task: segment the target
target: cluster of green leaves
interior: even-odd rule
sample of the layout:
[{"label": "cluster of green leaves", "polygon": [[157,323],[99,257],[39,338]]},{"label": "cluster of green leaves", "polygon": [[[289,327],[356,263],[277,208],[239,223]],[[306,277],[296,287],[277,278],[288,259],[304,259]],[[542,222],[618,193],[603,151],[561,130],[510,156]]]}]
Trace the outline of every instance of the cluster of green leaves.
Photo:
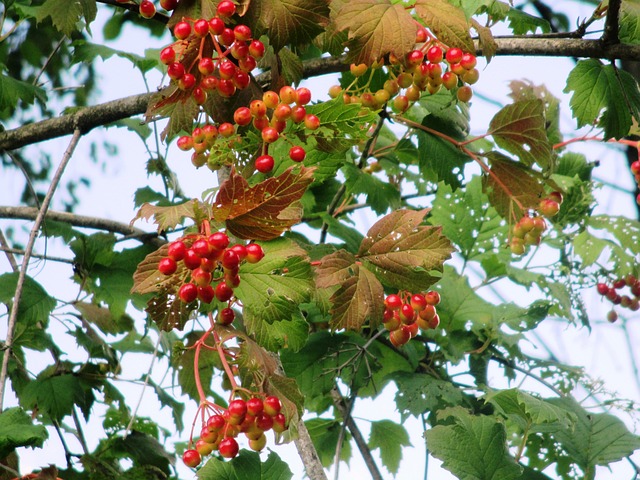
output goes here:
[{"label": "cluster of green leaves", "polygon": [[[469,109],[447,91],[424,95],[405,113],[391,118],[407,128],[390,128],[389,112],[373,112],[337,99],[307,106],[322,122],[313,135],[292,124],[284,133],[308,151],[302,166],[287,159],[288,143],[280,142],[268,151],[279,160],[271,176],[255,175],[241,163],[205,200],[186,200],[143,187],[136,194],[137,218],[154,220],[162,234],[187,227],[186,239],[204,219],[240,239],[258,240],[267,254],[261,263],[242,265],[240,286],[234,291],[242,305],[242,322],[237,326],[239,374],[245,386],[281,396],[291,425],[285,441],[295,438],[298,417],[305,410],[312,416],[305,423],[324,466],[333,463],[337,447],[346,462],[351,457],[345,405],[377,396],[391,383],[397,388],[395,403],[400,415],[423,418],[428,451],[460,479],[551,478],[595,478],[595,466],[608,465],[640,449],[640,440],[613,415],[590,412],[570,395],[584,377],[569,367],[531,357],[520,348],[525,335],[550,316],[589,325],[576,288],[605,273],[600,264],[621,275],[638,274],[640,223],[627,219],[593,215],[592,165],[582,156],[562,152],[558,101],[543,87],[524,82],[511,83],[512,102],[494,116],[481,138],[469,139]],[[20,301],[8,377],[21,405],[0,414],[0,456],[9,457],[17,446],[40,447],[48,435],[43,425],[80,434],[78,411],[88,420],[96,404],[105,404],[104,439],[81,455],[82,472],[70,465],[59,473],[65,479],[120,478],[171,478],[174,455],[163,445],[166,434],[152,419],[133,417],[116,379],[132,353],[165,356],[181,393],[198,402],[192,346],[204,332],[196,319],[221,305],[194,307],[177,301],[178,277],[164,278],[156,269],[167,248],[159,242],[121,248],[115,234],[87,234],[48,221],[44,234],[65,240],[73,257],[77,295],[57,300],[29,276]],[[271,70],[272,87],[302,79],[301,57],[347,54],[347,61],[371,63],[391,54],[400,57],[413,48],[417,20],[445,44],[473,51],[472,32],[478,35],[485,55],[491,57],[496,47],[489,27],[504,21],[515,35],[550,30],[548,22],[502,1],[419,0],[410,6],[388,0],[248,0],[240,2],[239,17],[271,45],[262,65]],[[96,15],[96,0],[6,1],[3,21],[17,28],[1,45],[0,118],[11,123],[34,117],[34,101],[47,113],[55,94],[38,85],[41,65],[54,88],[65,84],[69,68],[80,64],[88,87],[75,95],[74,105],[83,106],[94,84],[91,60],[119,56],[128,59],[143,73],[160,66],[155,56],[146,58],[88,42],[85,36]],[[577,126],[598,125],[606,139],[627,136],[640,115],[640,91],[635,80],[612,65],[593,59],[579,61],[566,83]],[[400,349],[389,343],[382,327],[384,294],[432,289],[440,292],[440,328],[422,333]],[[541,195],[561,189],[566,198],[541,247],[523,261],[505,249],[513,223],[537,206]],[[200,479],[292,478],[290,469],[273,451],[266,458],[244,451],[230,463],[212,457],[197,473]],[[372,423],[368,444],[391,474],[397,474],[409,435],[403,425],[384,419]],[[169,116],[168,136],[191,130],[199,111],[195,103],[163,89],[150,104],[148,114]],[[215,352],[203,349],[198,365],[204,391],[222,405],[226,402],[212,386],[222,367]],[[169,408],[176,431],[184,430],[184,405],[161,384],[144,377],[161,406]],[[555,391],[551,398],[491,381],[498,368],[509,382],[523,372]],[[487,301],[485,293],[496,282],[531,293],[529,305]],[[637,44],[638,10],[633,2],[623,1],[619,38]],[[170,20],[214,15],[216,1],[183,0]],[[61,318],[83,355],[62,351],[49,319]],[[0,302],[11,305],[18,274],[0,275]],[[380,217],[367,231],[349,213],[364,204]],[[134,15],[119,10],[104,28],[112,39]],[[30,351],[49,352],[54,362],[35,372],[28,363]],[[233,109],[217,100],[206,112],[224,118]],[[539,251],[554,258],[549,267],[531,268]],[[160,159],[148,166],[175,187]],[[128,121],[121,123],[145,139],[152,131]],[[145,327],[129,316],[132,310],[147,311]],[[238,103],[262,95],[256,85]],[[469,173],[473,162],[483,165],[482,175]],[[146,335],[150,330],[160,339],[156,347]],[[382,84],[384,75],[372,72],[371,78]],[[309,229],[290,231],[303,222]],[[354,80],[343,73],[342,84]]]}]

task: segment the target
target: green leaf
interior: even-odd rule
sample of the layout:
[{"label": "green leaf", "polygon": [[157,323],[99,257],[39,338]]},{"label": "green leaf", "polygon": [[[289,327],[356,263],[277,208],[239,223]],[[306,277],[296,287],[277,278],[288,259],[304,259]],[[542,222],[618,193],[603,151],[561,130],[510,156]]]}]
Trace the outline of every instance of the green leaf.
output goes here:
[{"label": "green leaf", "polygon": [[[340,433],[342,429],[342,424],[336,420],[330,419],[317,418],[305,421],[305,424],[313,442],[321,462],[323,466],[328,467],[333,463],[336,454],[338,442],[340,438]],[[340,454],[340,459],[346,461],[351,458],[351,448],[350,441],[351,435],[345,429]]]},{"label": "green leaf", "polygon": [[[28,324],[33,324],[40,322],[47,326],[50,315],[57,303],[55,299],[51,297],[41,285],[29,276],[25,276],[20,302],[18,309],[18,321]],[[13,300],[19,274],[16,272],[0,275],[0,302],[10,306]]]},{"label": "green leaf", "polygon": [[552,403],[576,416],[577,420],[572,427],[554,433],[555,439],[571,457],[585,472],[585,478],[594,478],[595,465],[606,465],[624,458],[640,448],[640,437],[631,433],[620,419],[610,414],[589,412],[579,405],[575,400],[568,398],[549,399]]},{"label": "green leaf", "polygon": [[620,14],[619,23],[620,27],[619,32],[619,38],[622,43],[627,44],[640,44],[640,1],[636,0],[623,0],[620,5]]},{"label": "green leaf", "polygon": [[181,433],[184,428],[183,416],[185,409],[185,404],[177,400],[173,397],[163,388],[150,378],[144,377],[139,380],[142,382],[147,382],[154,390],[163,408],[164,407],[168,407],[171,411],[172,417],[177,431]]},{"label": "green leaf", "polygon": [[467,260],[477,259],[492,252],[497,254],[500,248],[505,244],[509,226],[502,224],[502,219],[494,207],[489,204],[488,198],[482,190],[482,182],[480,177],[475,177],[467,184],[465,189],[459,189],[454,192],[451,187],[444,185],[439,185],[430,215],[428,219],[430,224],[441,226],[444,235],[455,244],[463,257]]},{"label": "green leaf", "polygon": [[297,45],[310,43],[323,29],[328,23],[329,8],[326,2],[319,2],[312,0],[252,0],[251,5],[242,21],[255,31],[254,38],[258,38],[262,34],[268,32],[270,43],[277,52],[285,45]]},{"label": "green leaf", "polygon": [[396,210],[375,223],[368,232],[359,249],[358,256],[365,266],[374,273],[384,284],[395,288],[413,291],[417,289],[426,290],[435,282],[443,268],[444,261],[451,257],[453,249],[450,242],[441,232],[441,227],[420,226],[427,211]]},{"label": "green leaf", "polygon": [[260,345],[266,349],[271,351],[276,352],[283,348],[288,348],[295,352],[304,346],[309,332],[309,325],[300,312],[294,312],[289,316],[291,317],[271,322],[266,321],[259,315],[255,315],[249,310],[245,310],[243,318],[246,330],[256,341]]},{"label": "green leaf", "polygon": [[[449,141],[435,135],[422,131],[418,131],[418,155],[420,170],[427,178],[431,179],[436,183],[441,181],[455,189],[462,186],[463,173],[464,166],[472,159]],[[424,118],[427,120],[430,115]]]},{"label": "green leaf", "polygon": [[384,181],[369,173],[364,172],[352,164],[345,164],[343,169],[346,179],[345,185],[347,189],[346,195],[366,195],[366,202],[376,214],[381,215],[388,211],[390,207],[393,211],[401,206],[400,192],[398,188],[388,182]]},{"label": "green leaf", "polygon": [[347,43],[348,51],[347,61],[356,64],[364,63],[370,65],[390,53],[400,57],[413,49],[415,42],[416,27],[412,17],[403,4],[393,4],[388,0],[351,0],[342,4],[336,11],[332,12],[332,17],[338,31],[348,30],[348,39]]},{"label": "green leaf", "polygon": [[371,423],[371,430],[368,445],[371,450],[379,449],[382,463],[393,476],[397,474],[402,456],[402,448],[411,445],[407,431],[403,426],[389,420],[379,420]]},{"label": "green leaf", "polygon": [[170,465],[174,464],[175,460],[174,455],[168,453],[164,447],[157,439],[150,435],[133,429],[125,438],[119,437],[111,437],[109,440],[109,448],[115,454],[123,455],[133,461],[134,466],[141,467],[151,465],[156,467],[166,474],[170,472]]},{"label": "green leaf", "polygon": [[436,36],[441,41],[451,47],[456,47],[468,52],[475,51],[474,45],[469,33],[470,26],[463,10],[453,5],[446,0],[418,0],[415,5],[416,12],[424,21],[426,25]]},{"label": "green leaf", "polygon": [[44,105],[47,100],[47,96],[45,90],[40,87],[35,86],[29,83],[18,80],[4,74],[0,74],[0,111],[8,110],[12,111],[21,103],[28,105],[32,105],[36,99]]},{"label": "green leaf", "polygon": [[396,405],[403,418],[410,414],[417,417],[426,412],[435,412],[445,407],[459,405],[463,400],[463,395],[461,390],[450,382],[438,379],[426,374],[411,372],[401,372],[394,375],[394,379],[398,388],[395,398]]},{"label": "green leaf", "polygon": [[489,126],[489,131],[498,146],[518,156],[522,162],[529,166],[537,163],[545,170],[549,168],[552,152],[552,147],[547,137],[545,127],[544,103],[540,99],[517,101],[501,109],[492,119]]},{"label": "green leaf", "polygon": [[119,317],[115,317],[108,309],[92,303],[82,302],[74,302],[73,306],[82,316],[86,321],[97,326],[103,332],[109,334],[115,334],[128,332],[134,328],[133,319],[129,316],[125,314]]},{"label": "green leaf", "polygon": [[167,206],[158,206],[148,203],[144,203],[139,209],[131,223],[133,224],[137,219],[144,219],[148,221],[152,218],[157,225],[157,229],[159,233],[172,229],[183,222],[185,218],[196,220],[200,217],[203,206],[198,200],[194,199],[180,204]]},{"label": "green leaf", "polygon": [[36,10],[36,19],[38,23],[42,22],[46,18],[50,17],[54,27],[63,34],[69,36],[80,29],[79,21],[84,18],[86,28],[96,18],[97,12],[96,0],[47,0]]},{"label": "green leaf", "polygon": [[547,33],[551,31],[551,27],[548,21],[545,19],[531,15],[518,8],[510,7],[507,12],[506,16],[509,22],[509,26],[515,35],[525,35],[528,33],[535,33],[539,28],[542,33]]},{"label": "green leaf", "polygon": [[571,429],[577,417],[564,409],[560,408],[549,402],[545,399],[539,398],[515,388],[510,389],[490,392],[484,396],[484,401],[494,405],[500,413],[506,416],[515,416],[519,417],[527,424],[531,424],[558,423],[557,428]]},{"label": "green leaf", "polygon": [[291,320],[293,315],[299,311],[298,305],[310,301],[313,284],[311,269],[305,252],[292,241],[285,238],[279,238],[273,241],[261,243],[266,256],[259,262],[254,264],[243,264],[240,271],[242,280],[239,286],[233,290],[235,295],[242,303],[244,309],[255,318],[250,320],[252,329],[261,329],[254,322],[261,321],[270,323]]},{"label": "green leaf", "polygon": [[432,454],[443,462],[443,466],[461,480],[512,480],[520,477],[522,469],[509,454],[506,443],[506,433],[504,425],[493,418],[488,416],[473,416],[467,413],[459,413],[455,418],[455,425],[438,425],[425,432],[427,447]]},{"label": "green leaf", "polygon": [[[172,359],[173,366],[177,371],[177,379],[183,393],[187,395],[192,399],[198,402],[200,401],[199,394],[195,379],[195,350],[194,345],[200,338],[204,332],[200,332],[192,331],[186,337],[186,348],[178,358]],[[217,352],[204,348],[199,351],[199,358],[198,367],[201,384],[206,395],[211,395],[211,383],[213,376],[214,368],[220,368],[220,362]]]},{"label": "green leaf", "polygon": [[18,407],[14,407],[3,411],[0,415],[0,457],[5,458],[14,450],[18,447],[41,447],[48,436],[46,428],[42,425],[34,425],[32,419],[25,411]]},{"label": "green leaf", "polygon": [[99,45],[81,40],[77,40],[72,43],[74,49],[73,58],[75,63],[92,63],[98,57],[106,60],[115,55],[116,56],[128,60],[143,73],[145,73],[154,68],[162,65],[159,60],[155,60],[150,58],[146,58],[135,54],[111,48],[104,45]]},{"label": "green leaf", "polygon": [[275,452],[270,452],[268,456],[264,462],[261,461],[259,453],[242,449],[239,455],[229,462],[216,458],[211,458],[197,473],[197,478],[201,480],[241,480],[245,479],[258,480],[290,480],[293,475],[287,463],[280,459]]},{"label": "green leaf", "polygon": [[573,92],[570,102],[573,116],[577,121],[579,127],[593,124],[597,122],[604,130],[605,139],[614,138],[621,138],[628,134],[632,125],[632,116],[637,122],[640,117],[640,93],[637,82],[628,72],[616,69],[613,65],[603,65],[598,59],[580,60],[567,77],[567,84],[564,90],[565,93]]}]

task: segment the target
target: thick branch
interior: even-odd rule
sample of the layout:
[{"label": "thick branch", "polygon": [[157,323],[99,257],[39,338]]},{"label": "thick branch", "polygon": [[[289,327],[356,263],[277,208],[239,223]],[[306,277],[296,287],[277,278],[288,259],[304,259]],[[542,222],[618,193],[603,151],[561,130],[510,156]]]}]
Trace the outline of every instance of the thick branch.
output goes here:
[{"label": "thick branch", "polygon": [[[136,238],[143,242],[147,241],[151,244],[159,246],[165,243],[162,239],[157,238],[157,234],[144,231],[119,222],[108,219],[79,215],[66,212],[52,211],[50,210],[46,212],[46,218],[52,220],[67,223],[74,226],[102,230],[114,233],[118,233]],[[33,220],[37,217],[38,209],[34,207],[24,207],[0,206],[0,219],[14,219]]]},{"label": "thick branch", "polygon": [[[612,44],[606,45],[599,40],[589,40],[569,38],[542,38],[520,37],[496,37],[497,49],[496,55],[535,56],[574,57],[585,57],[596,58],[640,60],[640,45]],[[478,54],[482,55],[481,50],[478,46]]]},{"label": "thick branch", "polygon": [[604,31],[601,40],[604,45],[613,45],[619,43],[619,20],[621,1],[619,0],[609,0],[607,10],[607,14]]}]

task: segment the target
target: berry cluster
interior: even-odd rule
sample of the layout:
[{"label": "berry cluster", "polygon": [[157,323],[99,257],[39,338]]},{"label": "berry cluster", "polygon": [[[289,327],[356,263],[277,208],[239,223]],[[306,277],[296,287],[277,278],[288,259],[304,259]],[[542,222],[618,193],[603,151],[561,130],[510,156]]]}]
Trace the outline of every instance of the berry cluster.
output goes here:
[{"label": "berry cluster", "polygon": [[[640,280],[633,275],[629,275],[623,279],[616,279],[610,286],[603,282],[597,284],[596,288],[599,294],[615,305],[619,305],[624,308],[628,308],[632,311],[636,311],[640,310]],[[619,318],[617,312],[612,309],[607,315],[607,320],[613,323]],[[629,287],[629,294],[620,295],[619,290]]]},{"label": "berry cluster", "polygon": [[[150,0],[141,0],[139,4],[139,12],[142,17],[146,18],[150,18],[154,17],[157,11],[156,5]],[[180,0],[159,0],[160,7],[167,11],[173,11],[177,6]],[[116,0],[117,3],[127,4],[134,3],[133,0]]]},{"label": "berry cluster", "polygon": [[287,428],[285,415],[281,413],[282,405],[278,397],[274,396],[269,396],[264,399],[253,397],[246,401],[242,399],[237,399],[230,402],[228,408],[220,413],[210,416],[205,424],[203,424],[199,439],[195,442],[195,449],[186,450],[183,455],[183,462],[188,466],[194,468],[200,464],[203,456],[208,455],[217,450],[221,456],[228,459],[235,458],[239,451],[239,445],[236,438],[240,433],[244,433],[248,440],[249,448],[255,451],[260,451],[265,447],[267,439],[264,433],[272,429],[277,433],[283,433]]},{"label": "berry cluster", "polygon": [[[238,244],[229,247],[230,239],[225,233],[217,232],[208,236],[202,235],[193,235],[171,242],[168,247],[167,256],[161,259],[158,264],[158,270],[165,275],[173,275],[178,269],[179,262],[182,262],[189,272],[187,281],[183,283],[178,292],[179,299],[186,304],[199,300],[205,303],[211,303],[214,298],[221,302],[229,302],[230,306],[234,295],[233,289],[240,284],[239,267],[241,262],[258,263],[264,256],[264,252],[261,246],[255,243],[250,243],[246,245]],[[224,325],[228,325],[232,323],[235,316],[234,311],[229,307],[220,310],[218,315],[217,322]]]},{"label": "berry cluster", "polygon": [[547,228],[547,223],[543,217],[550,218],[554,216],[559,212],[563,199],[562,192],[554,191],[545,198],[541,200],[536,211],[527,213],[516,223],[511,232],[510,245],[511,252],[515,255],[523,255],[526,251],[528,246],[540,244],[542,234]]},{"label": "berry cluster", "polygon": [[256,68],[258,60],[264,55],[265,47],[261,41],[252,39],[251,29],[247,25],[239,24],[232,28],[228,27],[225,22],[236,12],[236,5],[228,0],[223,0],[217,4],[217,15],[210,19],[184,19],[175,24],[172,31],[177,41],[163,49],[160,54],[160,61],[167,66],[167,74],[177,85],[180,90],[190,91],[197,104],[205,103],[208,95],[214,92],[224,97],[230,97],[239,89],[245,89],[250,83],[250,72]]},{"label": "berry cluster", "polygon": [[[640,159],[633,162],[632,163],[630,167],[631,171],[633,174],[636,182],[638,186],[638,189],[640,189]],[[636,198],[636,202],[640,205],[640,194],[638,194]]]},{"label": "berry cluster", "polygon": [[413,294],[406,292],[388,295],[384,301],[385,308],[383,316],[383,323],[386,329],[390,332],[389,336],[391,343],[395,346],[401,346],[417,335],[419,329],[427,330],[436,328],[440,321],[436,308],[440,301],[440,294],[436,291],[430,291],[424,294]]},{"label": "berry cluster", "polygon": [[[280,89],[279,93],[272,91],[265,92],[261,100],[253,100],[248,107],[238,107],[234,113],[234,123],[224,123],[217,126],[210,124],[195,128],[191,134],[180,137],[177,142],[178,147],[185,151],[193,149],[192,162],[195,166],[200,167],[206,163],[213,169],[219,166],[214,162],[208,164],[208,160],[218,139],[225,139],[229,147],[235,146],[236,142],[235,133],[242,127],[255,128],[259,133],[262,144],[259,154],[255,160],[255,168],[258,172],[265,173],[271,172],[275,165],[275,160],[268,152],[269,146],[281,138],[286,138],[283,133],[288,123],[301,124],[308,130],[314,131],[320,127],[320,119],[315,115],[307,113],[306,106],[311,100],[311,92],[307,87],[301,87],[296,89],[290,86],[285,86]],[[289,158],[296,162],[302,162],[306,156],[306,152],[303,147],[292,145],[289,151]]]},{"label": "berry cluster", "polygon": [[[471,84],[477,83],[480,71],[476,68],[477,60],[473,53],[464,52],[458,48],[448,48],[429,34],[427,30],[421,27],[416,34],[416,43],[420,44],[416,49],[406,54],[402,60],[390,54],[388,66],[384,67],[383,61],[378,61],[374,68],[385,68],[389,78],[384,84],[382,89],[372,92],[367,84],[361,87],[356,80],[348,88],[343,89],[338,85],[331,86],[328,93],[333,99],[341,95],[345,103],[357,103],[376,110],[389,103],[393,110],[400,113],[404,112],[427,90],[431,95],[437,93],[442,87],[455,92],[459,101],[468,102],[472,96]],[[362,77],[369,70],[366,64],[352,64],[349,71],[356,77]]]}]

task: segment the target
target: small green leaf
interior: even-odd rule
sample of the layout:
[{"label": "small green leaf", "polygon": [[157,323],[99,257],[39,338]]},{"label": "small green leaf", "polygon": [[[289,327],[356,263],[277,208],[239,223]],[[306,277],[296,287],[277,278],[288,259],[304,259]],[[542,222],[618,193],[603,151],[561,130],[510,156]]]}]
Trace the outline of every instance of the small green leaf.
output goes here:
[{"label": "small green leaf", "polygon": [[398,188],[388,182],[384,181],[369,173],[364,172],[352,164],[345,164],[343,169],[346,179],[345,185],[347,189],[346,195],[366,195],[366,202],[376,214],[381,215],[385,213],[390,207],[393,211],[401,206],[400,192]]},{"label": "small green leaf", "polygon": [[371,423],[371,430],[368,445],[371,450],[379,449],[382,463],[393,476],[397,474],[402,456],[402,448],[411,445],[407,431],[403,426],[389,420],[379,420]]},{"label": "small green leaf", "polygon": [[46,0],[42,5],[38,7],[36,14],[36,19],[38,23],[42,22],[45,18],[50,18],[55,28],[62,33],[68,36],[79,30],[79,21],[84,18],[86,28],[96,18],[97,12],[96,0]]},{"label": "small green leaf", "polygon": [[75,63],[92,63],[98,57],[106,60],[115,55],[115,56],[129,60],[131,63],[143,73],[145,73],[154,68],[162,65],[158,60],[142,57],[138,55],[111,48],[105,45],[101,45],[83,41],[84,40],[77,40],[73,42],[74,49],[73,58]]},{"label": "small green leaf", "polygon": [[443,462],[443,466],[461,480],[511,480],[521,477],[522,469],[509,454],[506,442],[506,433],[504,425],[493,418],[488,416],[475,416],[465,413],[459,413],[455,418],[455,425],[438,425],[425,432],[427,447],[432,454]]},{"label": "small green leaf", "polygon": [[34,425],[30,416],[19,407],[15,407],[3,411],[0,415],[0,457],[4,458],[18,447],[41,447],[48,436],[46,428],[42,425]]},{"label": "small green leaf", "polygon": [[502,415],[520,417],[524,422],[536,425],[548,423],[557,423],[557,428],[571,429],[576,419],[576,416],[567,411],[552,404],[545,399],[539,398],[523,391],[514,388],[510,389],[490,392],[484,396],[484,401],[494,405]]},{"label": "small green leaf", "polygon": [[[49,295],[43,287],[29,276],[25,276],[20,302],[18,309],[18,321],[30,324],[41,322],[48,325],[49,316],[57,304],[56,300]],[[0,275],[0,302],[8,305],[12,303],[18,279],[19,274],[17,272]]]},{"label": "small green leaf", "polygon": [[295,352],[304,346],[306,340],[309,332],[309,325],[300,312],[294,312],[287,318],[270,322],[266,321],[259,315],[255,315],[249,310],[245,310],[243,318],[247,331],[256,341],[260,345],[266,349],[271,351],[276,352],[283,348],[288,348]]},{"label": "small green leaf", "polygon": [[[318,418],[305,421],[305,424],[313,442],[321,462],[323,466],[328,467],[333,463],[336,453],[342,427],[341,423],[335,420],[329,419]],[[343,440],[340,453],[340,460],[347,461],[351,456],[351,449],[350,440],[351,436],[348,431],[344,431]]]},{"label": "small green leaf", "polygon": [[21,102],[27,105],[32,105],[36,99],[41,103],[45,104],[47,100],[47,96],[44,90],[40,87],[35,86],[29,83],[18,80],[4,74],[0,74],[0,111],[9,109],[11,111],[15,109]]},{"label": "small green leaf", "polygon": [[450,382],[438,379],[426,374],[411,372],[401,372],[394,375],[394,379],[398,388],[395,399],[397,407],[403,417],[410,415],[417,417],[426,412],[437,411],[445,407],[459,405],[463,400],[463,394],[461,390]]},{"label": "small green leaf", "polygon": [[531,15],[518,8],[510,7],[507,12],[506,16],[509,22],[509,26],[515,35],[525,35],[528,33],[535,33],[539,29],[541,33],[547,33],[551,31],[551,27],[548,21],[545,19]]},{"label": "small green leaf", "polygon": [[619,34],[620,41],[625,44],[640,44],[640,1],[636,0],[623,0],[620,5],[620,16],[619,23],[620,27]]}]

